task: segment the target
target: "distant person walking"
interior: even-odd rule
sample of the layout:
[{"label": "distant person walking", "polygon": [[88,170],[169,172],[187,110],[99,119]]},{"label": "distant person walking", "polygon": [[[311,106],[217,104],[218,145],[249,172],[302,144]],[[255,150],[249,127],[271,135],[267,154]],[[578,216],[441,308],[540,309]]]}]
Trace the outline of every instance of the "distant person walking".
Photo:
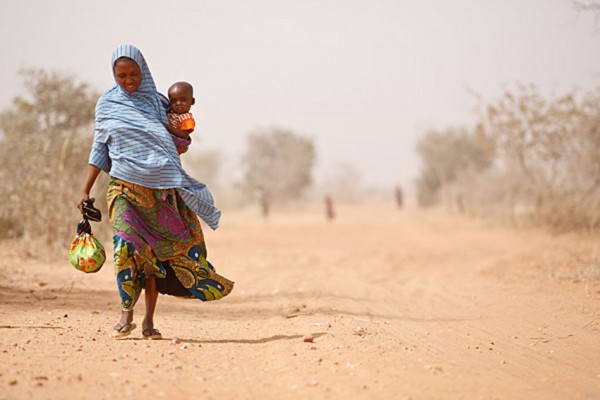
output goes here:
[{"label": "distant person walking", "polygon": [[268,193],[265,188],[261,186],[257,188],[255,192],[255,196],[259,202],[259,204],[261,208],[261,212],[264,219],[268,219],[268,218],[270,211],[270,198]]},{"label": "distant person walking", "polygon": [[96,108],[95,133],[85,180],[81,190],[81,197],[77,205],[82,212],[82,203],[87,200],[98,175],[102,170],[110,175],[107,195],[109,219],[113,229],[114,260],[117,285],[122,309],[120,321],[114,326],[113,337],[128,336],[136,326],[133,321],[133,311],[140,294],[144,290],[146,311],[142,324],[142,336],[147,339],[159,339],[163,336],[154,326],[153,318],[159,292],[185,298],[196,298],[203,301],[216,300],[228,295],[233,287],[233,282],[219,275],[208,261],[205,242],[197,214],[213,229],[217,228],[221,212],[214,206],[212,196],[204,184],[189,176],[183,169],[175,143],[163,124],[167,123],[166,112],[160,101],[151,73],[141,52],[132,45],[121,45],[114,51],[111,66],[116,85],[99,98]]},{"label": "distant person walking", "polygon": [[333,221],[335,218],[335,212],[334,208],[333,201],[330,195],[326,195],[324,199],[325,212],[325,216],[327,221]]},{"label": "distant person walking", "polygon": [[401,209],[403,208],[403,193],[402,189],[400,185],[396,185],[394,192],[395,196],[396,203],[398,208]]}]

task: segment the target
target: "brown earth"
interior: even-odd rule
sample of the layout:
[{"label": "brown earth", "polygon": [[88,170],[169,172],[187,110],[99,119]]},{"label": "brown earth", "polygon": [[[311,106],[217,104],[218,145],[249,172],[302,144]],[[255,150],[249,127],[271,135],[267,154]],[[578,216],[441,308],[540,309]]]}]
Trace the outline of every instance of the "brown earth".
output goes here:
[{"label": "brown earth", "polygon": [[295,399],[600,399],[600,260],[598,235],[554,235],[537,230],[512,230],[454,216],[396,209],[386,206],[340,207],[336,221],[327,224],[321,209],[309,209],[287,214],[274,214],[269,221],[261,221],[256,210],[225,212],[220,230],[206,233],[210,259],[221,273],[237,282],[231,296],[213,304],[160,296],[155,325],[163,332],[164,340],[151,342],[141,339],[142,299],[136,312],[137,329],[126,339],[116,340],[108,336],[120,312],[110,262],[98,274],[86,275],[76,270],[63,258],[49,263],[23,254],[17,242],[0,242],[0,399],[103,399],[107,398]]}]

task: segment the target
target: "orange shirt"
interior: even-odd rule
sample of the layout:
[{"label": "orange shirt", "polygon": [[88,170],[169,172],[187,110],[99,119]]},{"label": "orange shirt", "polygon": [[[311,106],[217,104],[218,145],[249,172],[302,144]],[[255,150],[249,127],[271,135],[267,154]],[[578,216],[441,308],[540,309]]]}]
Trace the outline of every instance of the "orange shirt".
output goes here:
[{"label": "orange shirt", "polygon": [[191,113],[178,114],[174,113],[170,113],[166,115],[168,116],[169,123],[172,127],[186,131],[190,131],[191,134],[195,127],[195,121]]}]

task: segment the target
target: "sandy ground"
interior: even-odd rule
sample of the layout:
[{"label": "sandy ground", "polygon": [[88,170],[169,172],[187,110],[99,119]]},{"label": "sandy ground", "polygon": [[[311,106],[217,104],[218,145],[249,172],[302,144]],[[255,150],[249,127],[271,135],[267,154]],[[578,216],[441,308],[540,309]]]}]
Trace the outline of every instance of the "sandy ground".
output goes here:
[{"label": "sandy ground", "polygon": [[219,302],[205,303],[160,296],[155,325],[164,333],[161,342],[141,339],[142,299],[136,311],[138,327],[130,337],[118,341],[108,336],[120,310],[110,262],[98,274],[86,275],[72,268],[66,258],[50,262],[23,256],[15,242],[0,242],[0,399],[103,399],[107,398],[289,399],[600,399],[600,260],[598,236],[554,235],[535,230],[512,230],[454,216],[395,209],[390,206],[340,207],[337,220],[327,224],[320,209],[305,209],[292,214],[275,213],[269,221],[262,221],[255,210],[225,212],[220,230],[206,233],[210,258],[221,273],[237,282],[233,294]]}]

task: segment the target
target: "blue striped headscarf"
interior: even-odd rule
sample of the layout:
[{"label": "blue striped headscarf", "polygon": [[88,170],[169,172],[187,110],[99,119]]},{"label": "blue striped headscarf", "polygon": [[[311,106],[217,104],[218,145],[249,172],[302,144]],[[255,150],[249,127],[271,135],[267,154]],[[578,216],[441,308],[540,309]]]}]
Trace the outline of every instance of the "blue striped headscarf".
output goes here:
[{"label": "blue striped headscarf", "polygon": [[96,107],[96,122],[94,139],[89,159],[89,163],[97,166],[114,177],[132,183],[151,188],[160,189],[175,188],[189,207],[195,212],[213,229],[217,228],[221,213],[214,205],[212,195],[204,184],[189,176],[184,170],[174,143],[163,123],[167,123],[166,114],[150,71],[142,54],[137,48],[131,45],[120,45],[113,53],[111,67],[114,77],[114,62],[121,57],[128,57],[135,61],[141,69],[142,76],[140,85],[135,93],[128,93],[117,84],[98,99]]}]

